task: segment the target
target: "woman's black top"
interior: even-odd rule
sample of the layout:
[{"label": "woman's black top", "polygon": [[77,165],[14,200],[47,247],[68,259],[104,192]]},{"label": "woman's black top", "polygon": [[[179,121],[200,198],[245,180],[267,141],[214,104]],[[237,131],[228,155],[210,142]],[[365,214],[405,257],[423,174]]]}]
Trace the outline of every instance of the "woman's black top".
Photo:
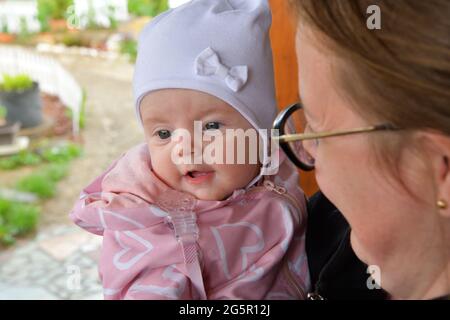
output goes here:
[{"label": "woman's black top", "polygon": [[[308,258],[312,285],[310,299],[387,299],[387,293],[381,289],[370,289],[367,284],[370,274],[366,272],[368,266],[358,259],[350,245],[350,229],[349,225],[341,213],[320,191],[309,199],[308,204],[308,221],[306,237],[306,250]],[[373,283],[370,278],[369,283]]]}]

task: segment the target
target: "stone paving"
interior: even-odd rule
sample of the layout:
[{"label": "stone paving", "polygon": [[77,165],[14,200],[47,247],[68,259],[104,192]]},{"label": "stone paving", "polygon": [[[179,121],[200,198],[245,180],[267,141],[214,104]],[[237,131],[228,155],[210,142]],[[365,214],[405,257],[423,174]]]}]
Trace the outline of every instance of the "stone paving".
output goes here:
[{"label": "stone paving", "polygon": [[40,231],[34,239],[18,245],[6,251],[0,252],[0,299],[103,299],[102,290],[97,271],[97,262],[102,238],[88,233],[75,226],[67,225],[49,227]]}]

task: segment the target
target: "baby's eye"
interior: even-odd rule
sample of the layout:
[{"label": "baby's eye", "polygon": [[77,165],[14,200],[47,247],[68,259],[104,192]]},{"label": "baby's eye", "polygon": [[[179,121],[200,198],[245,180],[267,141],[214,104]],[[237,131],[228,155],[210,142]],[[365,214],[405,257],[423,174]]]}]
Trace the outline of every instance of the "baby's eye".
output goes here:
[{"label": "baby's eye", "polygon": [[220,128],[220,123],[218,122],[208,122],[207,124],[206,122],[205,129],[208,130],[216,130]]},{"label": "baby's eye", "polygon": [[166,130],[159,130],[155,133],[159,136],[160,139],[166,139],[170,138],[171,134],[170,131]]}]

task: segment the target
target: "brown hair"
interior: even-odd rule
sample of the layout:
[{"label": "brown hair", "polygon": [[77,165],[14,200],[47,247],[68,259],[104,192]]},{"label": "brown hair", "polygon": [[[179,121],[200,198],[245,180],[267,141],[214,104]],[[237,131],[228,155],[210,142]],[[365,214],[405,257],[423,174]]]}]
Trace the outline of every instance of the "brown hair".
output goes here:
[{"label": "brown hair", "polygon": [[[289,0],[291,5],[301,23],[306,23],[324,37],[328,46],[345,64],[336,70],[338,88],[352,102],[350,106],[365,119],[391,123],[396,126],[407,130],[399,134],[398,139],[384,140],[384,147],[377,143],[388,157],[391,163],[395,163],[399,155],[399,145],[405,145],[412,130],[430,129],[450,136],[450,0],[444,0],[377,0]],[[365,12],[371,4],[379,5],[381,15],[381,29],[370,30],[366,24],[369,15]],[[396,145],[395,140],[402,141]]]},{"label": "brown hair", "polygon": [[[348,63],[349,71],[341,70],[340,75],[341,84],[363,110],[363,115],[369,113],[403,128],[432,128],[450,136],[450,0],[429,0],[425,1],[403,0],[389,0],[377,1],[371,0],[290,0],[300,18],[320,31],[336,45],[337,51]],[[366,9],[371,4],[377,4],[381,10],[381,30],[369,30],[366,25],[367,18]],[[361,88],[354,87],[359,83]]]}]

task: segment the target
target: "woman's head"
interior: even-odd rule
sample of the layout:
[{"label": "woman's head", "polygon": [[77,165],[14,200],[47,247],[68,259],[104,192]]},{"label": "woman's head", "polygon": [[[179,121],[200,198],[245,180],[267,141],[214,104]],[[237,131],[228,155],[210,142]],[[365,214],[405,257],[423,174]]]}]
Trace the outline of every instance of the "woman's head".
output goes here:
[{"label": "woman's head", "polygon": [[388,122],[404,130],[393,132],[380,132],[321,139],[319,145],[304,144],[315,158],[317,180],[321,189],[342,212],[352,227],[352,244],[359,257],[368,264],[377,264],[381,269],[381,285],[395,297],[424,297],[450,290],[449,274],[450,248],[450,209],[437,209],[436,202],[441,199],[450,203],[450,24],[447,14],[450,10],[450,4],[447,0],[421,1],[376,1],[381,10],[381,30],[369,30],[366,25],[366,10],[372,1],[334,1],[290,0],[298,16],[297,48],[300,93],[308,121],[313,131],[325,131],[342,130]]}]

